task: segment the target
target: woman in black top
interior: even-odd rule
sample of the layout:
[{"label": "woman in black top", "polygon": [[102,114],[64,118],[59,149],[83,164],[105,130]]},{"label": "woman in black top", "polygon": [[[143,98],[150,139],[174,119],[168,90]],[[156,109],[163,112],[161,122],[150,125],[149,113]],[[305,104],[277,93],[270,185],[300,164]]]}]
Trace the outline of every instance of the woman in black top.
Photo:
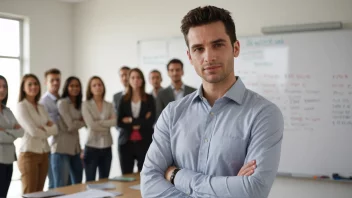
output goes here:
[{"label": "woman in black top", "polygon": [[145,79],[143,74],[139,68],[133,68],[129,74],[129,87],[126,93],[123,97],[119,105],[118,118],[118,126],[123,129],[120,133],[120,138],[125,141],[120,141],[119,150],[119,155],[122,173],[124,174],[133,173],[134,161],[137,160],[138,171],[141,171],[148,148],[152,141],[152,135],[154,131],[153,127],[155,120],[155,103],[152,95],[146,94],[145,89]]}]

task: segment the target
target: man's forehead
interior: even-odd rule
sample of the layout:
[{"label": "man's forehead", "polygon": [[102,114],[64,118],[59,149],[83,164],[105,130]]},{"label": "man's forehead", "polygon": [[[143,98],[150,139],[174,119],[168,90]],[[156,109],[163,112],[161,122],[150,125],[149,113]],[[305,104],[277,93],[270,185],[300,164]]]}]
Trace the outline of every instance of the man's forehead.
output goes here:
[{"label": "man's forehead", "polygon": [[120,74],[128,74],[129,72],[129,70],[120,70]]},{"label": "man's forehead", "polygon": [[172,63],[169,65],[169,69],[177,69],[182,68],[182,65],[179,63]]},{"label": "man's forehead", "polygon": [[155,77],[161,76],[158,74],[160,73],[155,72],[150,73],[150,76]]},{"label": "man's forehead", "polygon": [[223,23],[221,22],[215,22],[213,23],[207,24],[194,27],[191,27],[187,35],[189,46],[190,48],[192,45],[196,45],[210,43],[212,42],[220,39],[225,40],[230,40],[229,36],[227,35],[225,27]]},{"label": "man's forehead", "polygon": [[61,75],[59,74],[49,74],[48,73],[47,78],[52,79],[60,79]]}]

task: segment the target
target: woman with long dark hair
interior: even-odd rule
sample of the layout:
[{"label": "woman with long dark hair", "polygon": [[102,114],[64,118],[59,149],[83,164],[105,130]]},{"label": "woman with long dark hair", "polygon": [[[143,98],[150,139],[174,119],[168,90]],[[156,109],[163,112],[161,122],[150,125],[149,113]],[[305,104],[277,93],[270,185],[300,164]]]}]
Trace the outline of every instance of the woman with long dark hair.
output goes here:
[{"label": "woman with long dark hair", "polygon": [[134,161],[137,160],[138,171],[141,171],[148,148],[152,141],[153,127],[155,120],[155,103],[152,95],[146,94],[145,89],[145,79],[141,69],[135,68],[130,70],[129,77],[129,87],[127,93],[123,97],[119,105],[118,116],[118,126],[123,129],[123,133],[119,135],[125,137],[125,143],[119,145],[119,155],[122,173],[124,174],[133,173]]},{"label": "woman with long dark hair", "polygon": [[20,88],[19,102],[17,107],[18,113],[18,122],[23,128],[25,133],[22,139],[18,164],[21,175],[22,186],[24,194],[33,192],[42,191],[48,171],[49,162],[48,157],[50,150],[48,143],[47,138],[58,133],[57,127],[50,119],[48,113],[44,108],[44,106],[38,103],[40,96],[41,89],[39,79],[33,74],[27,74],[23,76]]},{"label": "woman with long dark hair", "polygon": [[[59,133],[54,136],[53,143],[51,147],[51,154],[52,152],[51,162],[53,171],[54,183],[55,188],[68,185],[69,183],[74,184],[81,183],[82,181],[83,168],[80,156],[81,150],[79,138],[79,129],[85,126],[81,112],[82,96],[82,88],[79,78],[71,76],[65,82],[61,99],[57,103],[60,118],[57,123],[59,131]],[[68,181],[70,177],[71,181]]]},{"label": "woman with long dark hair", "polygon": [[110,130],[111,127],[116,126],[116,118],[112,103],[105,101],[105,87],[103,82],[101,78],[97,76],[93,76],[88,83],[86,97],[86,101],[82,105],[82,111],[83,117],[88,129],[88,139],[84,151],[84,161],[86,177],[86,181],[91,181],[95,180],[97,168],[99,169],[99,177],[100,179],[109,177],[110,170],[112,158],[112,152],[111,148],[112,144],[112,138]]},{"label": "woman with long dark hair", "polygon": [[22,128],[18,123],[11,110],[6,106],[8,97],[8,85],[6,79],[0,74],[0,176],[0,197],[6,197],[11,181],[13,170],[13,163],[16,159],[15,147],[13,143],[16,139],[23,136],[24,132]]}]

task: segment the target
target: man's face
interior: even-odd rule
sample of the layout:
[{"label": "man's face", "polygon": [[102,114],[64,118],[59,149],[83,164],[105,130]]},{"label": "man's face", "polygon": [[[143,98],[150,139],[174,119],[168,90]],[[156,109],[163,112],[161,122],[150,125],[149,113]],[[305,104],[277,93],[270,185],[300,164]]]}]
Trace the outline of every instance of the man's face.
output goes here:
[{"label": "man's face", "polygon": [[121,70],[120,71],[120,80],[124,87],[128,87],[129,83],[129,71],[131,71],[127,69],[123,69]]},{"label": "man's face", "polygon": [[61,81],[61,75],[59,74],[48,74],[46,77],[46,85],[49,92],[53,94],[57,94],[59,92]]},{"label": "man's face", "polygon": [[176,83],[180,82],[183,75],[184,74],[183,69],[181,64],[177,63],[172,63],[170,64],[169,65],[168,72],[168,76],[170,77],[172,82]]},{"label": "man's face", "polygon": [[153,87],[153,88],[157,89],[161,87],[161,84],[162,80],[161,75],[157,72],[151,72],[149,75],[149,82]]},{"label": "man's face", "polygon": [[191,63],[194,67],[197,73],[205,82],[212,83],[218,83],[224,81],[230,74],[234,74],[234,57],[239,56],[240,46],[238,41],[235,42],[233,47],[229,37],[226,33],[225,27],[222,22],[215,22],[208,24],[190,28],[187,38],[188,38],[189,48],[187,52],[188,57]]}]

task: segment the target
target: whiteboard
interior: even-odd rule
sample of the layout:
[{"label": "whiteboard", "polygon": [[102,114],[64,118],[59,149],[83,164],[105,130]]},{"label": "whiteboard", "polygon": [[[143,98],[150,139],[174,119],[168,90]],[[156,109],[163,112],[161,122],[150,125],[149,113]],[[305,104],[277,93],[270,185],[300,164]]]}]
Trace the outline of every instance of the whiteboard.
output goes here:
[{"label": "whiteboard", "polygon": [[[247,88],[257,92],[276,104],[281,110],[284,116],[285,125],[284,134],[279,172],[284,173],[316,175],[338,173],[345,176],[352,176],[352,46],[352,30],[347,30],[315,32],[249,37],[240,37],[241,51],[239,57],[235,59],[235,72],[244,82]],[[170,83],[166,74],[166,64],[169,59],[175,57],[180,58],[185,64],[185,75],[183,80],[186,84],[196,87],[200,87],[201,81],[187,59],[184,38],[177,38],[163,39],[139,43],[140,55],[140,66],[145,73],[148,67],[154,67],[162,71],[164,79],[164,87]],[[151,56],[153,51],[164,58],[160,63],[153,66],[144,62],[145,56]],[[163,47],[157,48],[159,42],[163,42]],[[155,46],[145,47],[153,42]]]}]

